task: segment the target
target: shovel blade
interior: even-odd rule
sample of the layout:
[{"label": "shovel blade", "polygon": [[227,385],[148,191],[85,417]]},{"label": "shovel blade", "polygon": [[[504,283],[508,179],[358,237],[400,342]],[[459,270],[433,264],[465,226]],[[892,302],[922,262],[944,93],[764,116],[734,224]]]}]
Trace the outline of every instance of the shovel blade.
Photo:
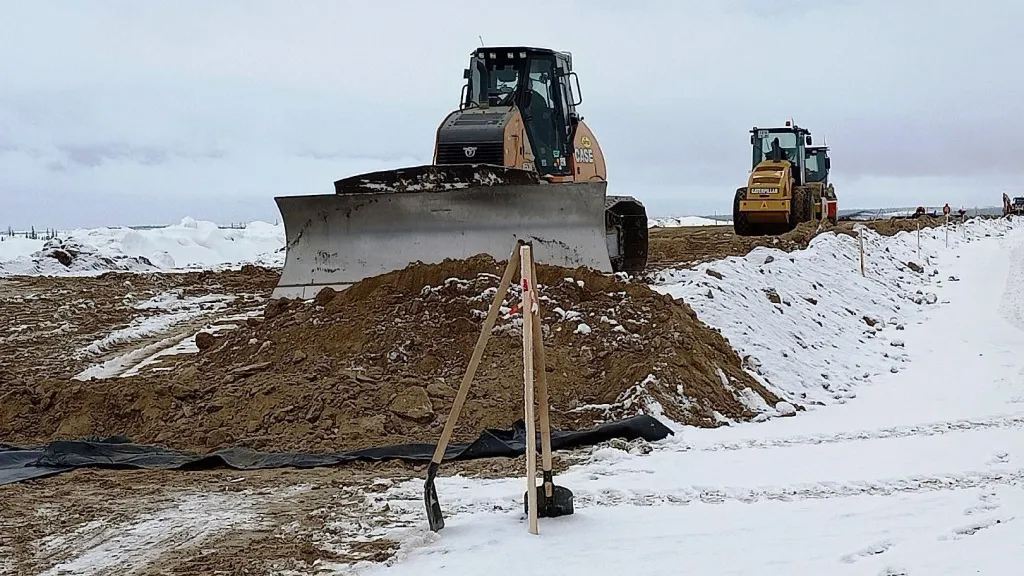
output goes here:
[{"label": "shovel blade", "polygon": [[432,480],[425,483],[424,494],[424,499],[430,531],[437,532],[444,528],[444,520],[437,494],[436,488]]},{"label": "shovel blade", "polygon": [[[552,485],[552,494],[549,498],[546,494],[545,486],[542,484],[536,487],[537,496],[538,514],[538,518],[550,518],[574,514],[573,499],[573,493],[567,488],[560,486]],[[528,494],[524,492],[524,511],[528,516]]]}]

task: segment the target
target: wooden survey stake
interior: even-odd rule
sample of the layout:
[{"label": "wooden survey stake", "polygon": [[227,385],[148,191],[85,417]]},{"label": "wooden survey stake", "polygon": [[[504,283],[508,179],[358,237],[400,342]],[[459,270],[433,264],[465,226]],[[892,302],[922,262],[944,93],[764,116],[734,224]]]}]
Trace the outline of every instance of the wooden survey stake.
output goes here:
[{"label": "wooden survey stake", "polygon": [[526,426],[526,465],[529,532],[535,535],[539,533],[536,488],[536,436],[534,412],[534,330],[539,329],[534,323],[533,308],[537,300],[534,294],[535,285],[533,273],[534,269],[530,245],[522,245],[520,249],[522,295],[524,382],[524,418]]}]

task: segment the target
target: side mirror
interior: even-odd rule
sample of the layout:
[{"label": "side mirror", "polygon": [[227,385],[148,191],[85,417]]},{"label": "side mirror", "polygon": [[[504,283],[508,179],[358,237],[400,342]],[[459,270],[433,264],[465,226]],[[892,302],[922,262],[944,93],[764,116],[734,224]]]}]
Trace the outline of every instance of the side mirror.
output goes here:
[{"label": "side mirror", "polygon": [[831,165],[830,158],[826,157],[825,160],[825,167],[827,170],[830,169]]},{"label": "side mirror", "polygon": [[572,79],[571,89],[573,100],[570,104],[575,107],[582,103],[582,95],[577,74],[574,72],[570,72],[568,76]]},{"label": "side mirror", "polygon": [[750,140],[750,144],[753,145],[755,144],[755,140],[756,140],[755,136],[752,134],[751,133]]},{"label": "side mirror", "polygon": [[465,68],[464,71],[464,79],[468,79],[467,80],[470,78],[471,72],[469,68]]},{"label": "side mirror", "polygon": [[811,135],[807,135],[805,139],[806,145],[810,146],[811,144],[812,146],[812,139]]}]

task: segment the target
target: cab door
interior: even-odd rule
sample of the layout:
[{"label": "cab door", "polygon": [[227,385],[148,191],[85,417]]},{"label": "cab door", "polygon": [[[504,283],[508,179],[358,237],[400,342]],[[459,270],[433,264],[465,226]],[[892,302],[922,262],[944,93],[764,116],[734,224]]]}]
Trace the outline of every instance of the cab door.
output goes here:
[{"label": "cab door", "polygon": [[522,110],[525,127],[535,158],[535,167],[541,175],[569,175],[571,169],[568,156],[569,152],[566,113],[563,108],[554,56],[545,54],[531,56],[524,94],[524,103]]}]

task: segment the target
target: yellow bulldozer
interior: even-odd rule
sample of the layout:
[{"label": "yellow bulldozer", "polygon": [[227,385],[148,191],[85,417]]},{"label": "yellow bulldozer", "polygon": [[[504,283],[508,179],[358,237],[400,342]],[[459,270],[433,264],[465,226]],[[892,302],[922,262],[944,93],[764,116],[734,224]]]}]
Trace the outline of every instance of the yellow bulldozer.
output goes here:
[{"label": "yellow bulldozer", "polygon": [[342,289],[366,277],[401,269],[414,262],[432,263],[486,254],[503,261],[520,239],[532,242],[534,259],[539,263],[569,267],[583,266],[606,272],[638,272],[646,267],[648,243],[645,205],[630,196],[608,196],[605,158],[595,136],[579,114],[581,93],[570,53],[541,48],[502,46],[476,48],[470,55],[458,109],[450,112],[436,129],[433,164],[351,176],[334,182],[334,194],[275,197],[285,227],[286,251],[284,267],[273,297],[311,298],[323,287]]},{"label": "yellow bulldozer", "polygon": [[736,190],[733,205],[733,224],[735,233],[740,236],[777,235],[792,230],[798,223],[826,219],[836,221],[837,202],[833,185],[827,181],[831,165],[827,146],[812,147],[813,141],[809,130],[786,120],[784,127],[768,128],[753,127],[750,132],[750,141],[752,148],[752,168],[746,186]]}]

